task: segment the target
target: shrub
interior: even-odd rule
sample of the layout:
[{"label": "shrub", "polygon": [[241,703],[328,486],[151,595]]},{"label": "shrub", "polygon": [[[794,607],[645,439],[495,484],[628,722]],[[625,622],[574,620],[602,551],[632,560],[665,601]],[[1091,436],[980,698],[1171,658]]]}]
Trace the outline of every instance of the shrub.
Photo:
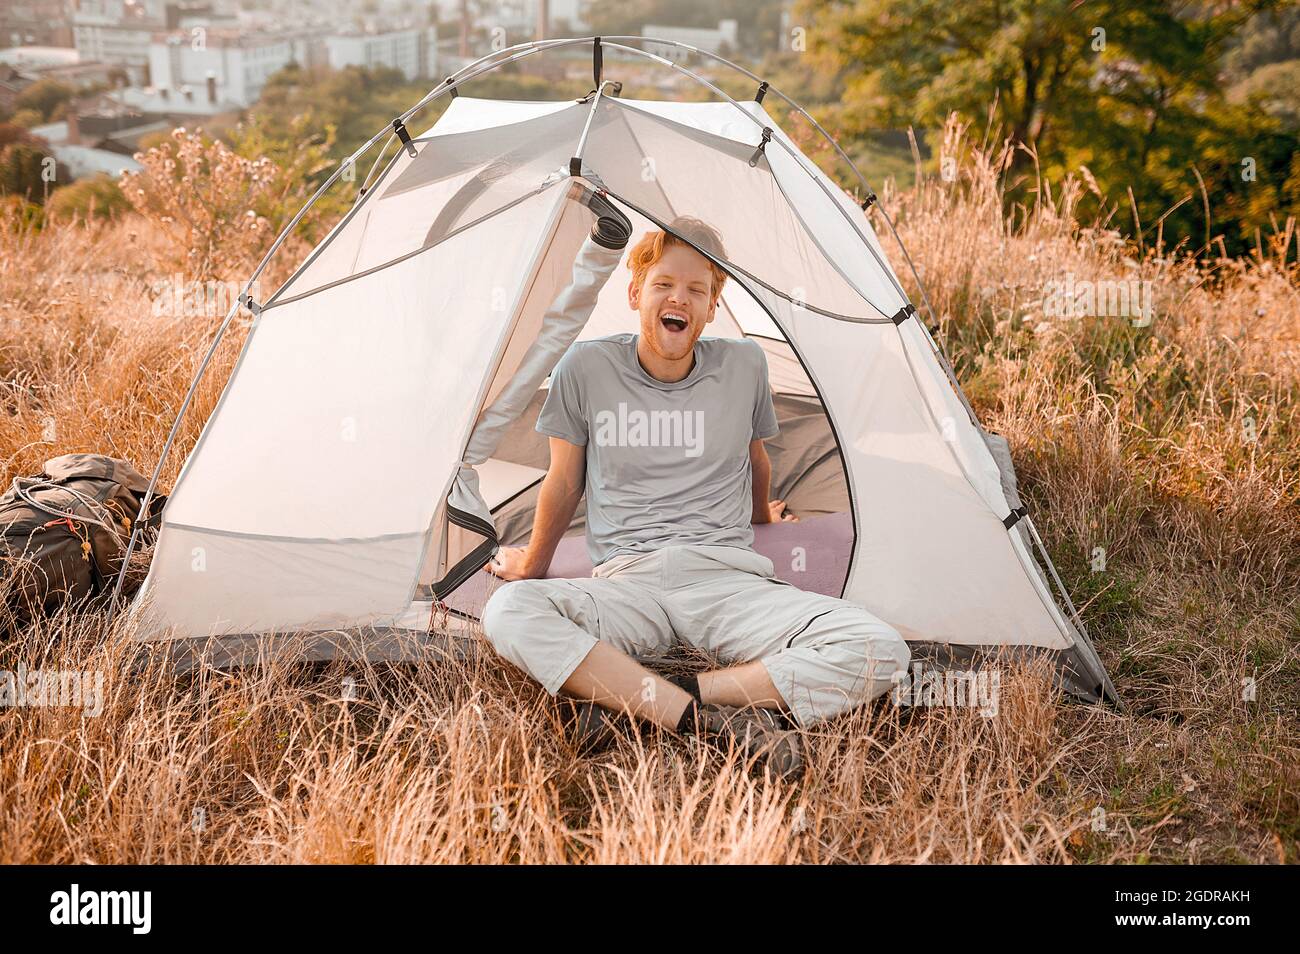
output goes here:
[{"label": "shrub", "polygon": [[[0,194],[17,195],[34,202],[43,202],[51,184],[60,178],[57,164],[50,166],[53,156],[32,142],[11,142],[0,150]],[[53,170],[53,178],[47,178],[47,170]]]},{"label": "shrub", "polygon": [[10,122],[12,125],[26,129],[41,125],[45,120],[39,111],[28,109],[19,109],[13,113]]},{"label": "shrub", "polygon": [[[180,269],[192,280],[243,278],[313,191],[311,183],[323,174],[329,162],[325,155],[332,140],[329,131],[312,139],[295,125],[289,131],[290,149],[280,140],[265,136],[255,124],[236,131],[234,148],[197,130],[175,129],[163,143],[135,155],[143,169],[123,175],[120,186],[128,204],[172,239],[173,259],[159,262],[168,270]],[[327,201],[318,205],[291,240],[279,259],[290,264],[303,243],[319,236],[319,229],[343,210]]]},{"label": "shrub", "polygon": [[178,259],[166,264],[183,270],[194,281],[221,277],[249,267],[274,237],[272,222],[252,210],[257,201],[274,189],[278,171],[268,159],[251,160],[240,156],[224,144],[182,127],[174,130],[168,142],[134,156],[144,168],[123,175],[121,190],[134,210],[171,237]]},{"label": "shrub", "polygon": [[54,217],[86,221],[93,218],[116,218],[130,206],[117,183],[104,173],[55,190],[46,202],[47,213]]},{"label": "shrub", "polygon": [[74,97],[74,89],[53,79],[43,79],[36,82],[19,94],[14,103],[18,110],[29,110],[39,114],[41,123],[51,121],[58,110]]}]

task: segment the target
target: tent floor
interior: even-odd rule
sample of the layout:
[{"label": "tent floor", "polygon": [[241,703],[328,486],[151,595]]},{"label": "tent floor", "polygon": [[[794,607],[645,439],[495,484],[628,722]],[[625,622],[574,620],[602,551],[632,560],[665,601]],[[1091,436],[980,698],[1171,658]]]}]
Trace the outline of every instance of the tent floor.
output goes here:
[{"label": "tent floor", "polygon": [[[843,592],[854,541],[854,526],[849,513],[831,513],[778,523],[754,525],[754,550],[772,560],[777,577],[804,590],[837,597]],[[562,539],[553,558],[547,578],[560,579],[589,578],[592,574],[592,564],[586,549],[585,534],[575,534]],[[448,596],[446,601],[454,610],[478,618],[496,583],[487,573],[477,574]],[[791,555],[797,552],[802,554],[797,568]]]},{"label": "tent floor", "polygon": [[[452,611],[436,629],[431,627],[433,608],[430,602],[417,602],[398,620],[399,626],[280,635],[258,634],[175,639],[141,644],[138,668],[160,655],[180,673],[203,667],[230,669],[278,664],[338,661],[415,664],[444,661],[468,661],[494,655],[479,633],[477,619],[498,581],[486,573],[477,573],[445,601]],[[809,591],[840,595],[853,542],[853,525],[848,513],[807,517],[799,521],[755,526],[755,549],[773,561],[778,577]],[[1100,687],[1092,685],[1074,649],[1058,652],[1027,647],[981,646],[911,642],[914,676],[919,662],[926,669],[969,671],[989,660],[1022,661],[1048,655],[1060,685],[1072,695],[1091,702],[1100,698]],[[550,578],[583,578],[592,575],[583,535],[563,539],[552,563]],[[639,660],[658,669],[703,666],[682,652],[667,657]],[[795,570],[790,556],[799,547],[807,557],[805,566]]]},{"label": "tent floor", "polygon": [[476,658],[483,650],[483,643],[468,632],[433,632],[395,628],[374,628],[365,630],[288,634],[235,634],[205,638],[184,638],[140,643],[134,668],[141,670],[153,662],[169,665],[177,674],[207,667],[224,670],[264,666],[338,661],[417,664],[425,662],[464,661]]}]

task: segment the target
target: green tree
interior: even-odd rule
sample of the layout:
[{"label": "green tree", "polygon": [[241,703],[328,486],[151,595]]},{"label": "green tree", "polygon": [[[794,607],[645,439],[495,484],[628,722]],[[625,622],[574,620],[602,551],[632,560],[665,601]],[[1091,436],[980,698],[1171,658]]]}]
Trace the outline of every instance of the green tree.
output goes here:
[{"label": "green tree", "polygon": [[17,110],[29,109],[39,113],[43,123],[55,120],[58,109],[72,100],[75,91],[70,87],[53,79],[42,79],[34,83],[22,92],[15,100],[15,106]]},{"label": "green tree", "polygon": [[[253,122],[261,125],[267,138],[275,138],[274,130],[298,129],[312,135],[322,133],[328,126],[333,129],[328,155],[335,162],[340,161],[428,92],[428,83],[410,84],[399,70],[388,68],[368,69],[352,66],[338,71],[309,71],[292,64],[271,77],[251,114]],[[279,134],[287,145],[289,137]]]},{"label": "green tree", "polygon": [[[339,161],[331,156],[335,143],[334,125],[328,123],[322,128],[313,128],[311,116],[299,115],[284,126],[272,125],[264,115],[255,113],[249,120],[238,127],[230,137],[233,151],[249,161],[269,161],[274,174],[254,198],[252,210],[270,223],[273,232],[278,233],[316,190],[336,169]],[[309,241],[316,242],[355,199],[355,191],[366,171],[363,167],[355,172],[355,184],[352,189],[334,188],[317,202],[310,217],[302,225],[302,233]]]},{"label": "green tree", "polygon": [[[1227,238],[1239,243],[1286,199],[1295,140],[1255,101],[1228,103],[1221,79],[1223,59],[1251,17],[1274,6],[1266,1],[1189,5],[1175,0],[968,0],[959,4],[928,0],[800,0],[794,20],[807,24],[815,61],[838,78],[842,98],[833,120],[852,136],[864,136],[874,129],[915,125],[937,129],[952,111],[978,122],[991,117],[993,130],[1028,148],[1018,151],[1012,177],[1031,189],[1038,170],[1057,180],[1085,165],[1113,201],[1133,189],[1144,229],[1177,205],[1163,224],[1163,235],[1187,238],[1201,234],[1205,226],[1202,202],[1183,202],[1198,191],[1198,171],[1235,218]],[[1242,180],[1241,159],[1255,158],[1257,177]]]},{"label": "green tree", "polygon": [[38,110],[30,109],[21,109],[14,112],[9,121],[12,125],[28,128],[32,128],[44,124],[44,118]]},{"label": "green tree", "polygon": [[53,187],[53,181],[46,179],[49,155],[39,148],[25,142],[14,142],[0,150],[0,194],[17,195],[34,202],[42,201],[48,189]]},{"label": "green tree", "polygon": [[56,163],[48,144],[25,129],[11,124],[0,124],[0,195],[19,196],[30,202],[42,202],[49,191],[70,178],[65,168]]},{"label": "green tree", "polygon": [[[432,84],[428,81],[408,82],[397,69],[349,67],[338,71],[308,71],[292,65],[272,76],[250,115],[250,124],[259,127],[263,150],[269,154],[291,149],[297,142],[288,131],[293,129],[308,142],[332,129],[323,157],[337,164],[427,94]],[[560,83],[539,77],[506,72],[506,67],[473,79],[461,89],[467,95],[497,98],[540,100],[582,96],[590,87],[589,80]],[[451,99],[443,95],[407,122],[412,134],[419,134],[439,117]],[[360,164],[357,179],[363,179],[375,157],[373,149]]]}]

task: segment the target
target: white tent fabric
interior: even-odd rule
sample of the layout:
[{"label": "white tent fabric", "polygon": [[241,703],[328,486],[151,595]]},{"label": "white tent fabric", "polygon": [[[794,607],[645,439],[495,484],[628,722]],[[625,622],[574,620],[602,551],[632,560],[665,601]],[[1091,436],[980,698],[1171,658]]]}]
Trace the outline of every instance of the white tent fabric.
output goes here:
[{"label": "white tent fabric", "polygon": [[[229,384],[178,480],[145,588],[158,619],[191,632],[254,632],[371,622],[410,601],[435,508],[448,491],[477,409],[472,400],[511,310],[495,301],[499,289],[514,298],[537,238],[567,199],[560,188],[533,197],[502,214],[493,255],[484,255],[472,230],[439,245],[439,255],[409,258],[393,266],[261,313]],[[473,312],[475,333],[457,334],[431,316]]]},{"label": "white tent fabric", "polygon": [[[607,96],[576,102],[503,102],[460,95],[434,126],[391,159],[373,186],[260,312],[232,377],[172,491],[148,578],[134,605],[149,640],[428,624],[430,600],[460,582],[452,570],[493,546],[492,505],[535,480],[539,471],[492,460],[498,442],[574,339],[636,329],[627,300],[627,257],[587,238],[595,216],[580,199],[599,189],[633,224],[633,240],[684,215],[705,220],[721,234],[729,280],[710,335],[756,337],[766,347],[774,391],[819,399],[842,453],[856,533],[843,595],[895,625],[910,642],[958,647],[1028,647],[1068,656],[1082,695],[1112,692],[1086,638],[1058,607],[1015,519],[1002,470],[945,374],[862,209],[796,148],[759,103],[697,103],[626,100]],[[576,177],[569,161],[585,143]]]}]

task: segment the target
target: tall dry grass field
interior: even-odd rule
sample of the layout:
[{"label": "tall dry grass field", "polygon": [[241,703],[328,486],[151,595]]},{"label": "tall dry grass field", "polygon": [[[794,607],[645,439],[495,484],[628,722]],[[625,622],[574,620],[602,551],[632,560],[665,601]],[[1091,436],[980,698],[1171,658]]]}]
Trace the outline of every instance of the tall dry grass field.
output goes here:
[{"label": "tall dry grass field", "polygon": [[[61,615],[0,648],[0,666],[105,672],[105,709],[95,718],[67,708],[0,709],[0,862],[972,862],[1295,861],[1300,839],[1300,420],[1300,304],[1290,223],[1248,259],[1192,258],[1165,248],[1153,226],[1135,246],[1103,223],[1078,221],[1086,179],[1004,213],[1002,156],[955,149],[966,157],[958,178],[883,197],[921,270],[945,345],[985,424],[1009,437],[1029,504],[1128,707],[1123,712],[1063,702],[1033,666],[1005,672],[997,717],[959,709],[903,709],[882,703],[809,731],[813,757],[806,779],[791,787],[751,773],[737,758],[648,730],[593,758],[575,755],[544,692],[490,655],[396,667],[297,664],[291,654],[250,670],[177,674],[158,661],[139,671],[128,632],[93,613]],[[110,224],[49,223],[40,231],[0,222],[0,442],[5,478],[38,472],[46,458],[76,451],[108,452],[150,469],[218,318],[155,314],[156,283],[171,277],[240,279],[272,231],[248,220],[242,233],[214,246],[202,223],[241,214],[248,192],[267,187],[256,170],[221,165],[194,208],[179,209],[162,180],[137,184],[136,213]],[[1124,317],[1048,315],[1044,290],[1069,274],[1077,282],[1148,281],[1155,311],[1148,327]],[[245,329],[237,326],[205,379],[162,478],[169,487],[225,382]]]}]

